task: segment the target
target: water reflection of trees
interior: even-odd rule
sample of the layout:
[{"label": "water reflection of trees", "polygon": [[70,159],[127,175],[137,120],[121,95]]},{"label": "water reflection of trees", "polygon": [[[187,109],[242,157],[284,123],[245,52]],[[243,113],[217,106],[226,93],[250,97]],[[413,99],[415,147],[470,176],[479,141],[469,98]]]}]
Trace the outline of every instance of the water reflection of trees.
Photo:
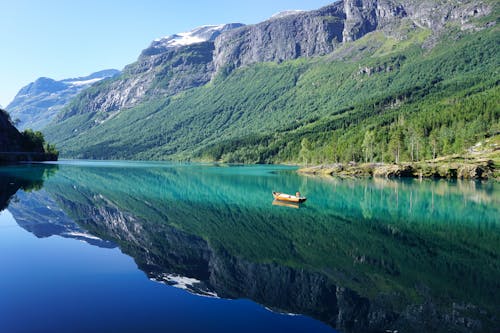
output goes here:
[{"label": "water reflection of trees", "polygon": [[377,178],[373,179],[343,180],[345,179],[335,179],[326,181],[331,192],[336,194],[331,196],[330,205],[339,207],[343,206],[348,207],[350,211],[361,210],[363,219],[376,219],[382,221],[391,221],[427,223],[454,223],[467,224],[471,227],[476,227],[478,222],[486,222],[499,226],[497,217],[500,212],[500,201],[499,196],[494,194],[499,190],[497,184],[492,182],[483,183],[471,181],[457,181],[451,182],[426,180],[422,181],[414,180],[394,180]]},{"label": "water reflection of trees", "polygon": [[43,187],[44,181],[55,174],[58,169],[57,165],[18,165],[14,166],[0,166],[0,211],[6,208],[9,202],[18,190],[21,189],[26,192],[37,191]]}]

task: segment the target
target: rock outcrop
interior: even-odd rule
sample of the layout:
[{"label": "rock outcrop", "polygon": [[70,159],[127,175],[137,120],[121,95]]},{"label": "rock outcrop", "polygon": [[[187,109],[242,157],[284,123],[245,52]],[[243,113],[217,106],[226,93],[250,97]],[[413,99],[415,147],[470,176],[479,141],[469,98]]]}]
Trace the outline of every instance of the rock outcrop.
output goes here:
[{"label": "rock outcrop", "polygon": [[396,164],[372,163],[350,164],[346,165],[341,163],[329,165],[322,165],[302,168],[298,170],[299,173],[315,175],[345,177],[370,177],[393,178],[414,178],[453,179],[485,180],[490,179],[495,179],[496,169],[493,160],[481,158],[473,158],[466,161],[460,161],[461,157],[456,156],[455,160],[443,160],[445,159],[423,162],[406,163]]},{"label": "rock outcrop", "polygon": [[40,133],[27,132],[20,133],[12,123],[9,114],[4,110],[0,109],[0,163],[14,163],[23,161],[37,161],[58,160],[58,153],[54,151],[46,152],[45,150],[43,137],[38,136]]}]

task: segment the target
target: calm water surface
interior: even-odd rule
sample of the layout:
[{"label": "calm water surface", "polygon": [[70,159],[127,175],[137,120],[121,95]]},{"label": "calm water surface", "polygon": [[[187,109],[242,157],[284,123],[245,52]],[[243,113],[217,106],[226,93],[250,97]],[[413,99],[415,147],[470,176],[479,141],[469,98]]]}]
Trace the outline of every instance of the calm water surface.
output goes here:
[{"label": "calm water surface", "polygon": [[[285,166],[254,166],[192,165],[128,162],[63,162],[53,165],[0,166],[0,332],[336,332],[425,332],[495,332],[500,326],[500,186],[495,183],[428,181],[346,180],[300,176]],[[273,204],[271,190],[295,193],[299,189],[309,200],[299,207]]]}]

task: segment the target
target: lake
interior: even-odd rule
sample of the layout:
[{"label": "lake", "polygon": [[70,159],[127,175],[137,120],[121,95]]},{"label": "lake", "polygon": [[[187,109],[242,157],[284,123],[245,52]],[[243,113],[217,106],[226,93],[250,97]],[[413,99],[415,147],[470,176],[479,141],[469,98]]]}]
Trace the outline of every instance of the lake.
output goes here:
[{"label": "lake", "polygon": [[[62,161],[57,164],[0,166],[0,332],[407,332],[495,332],[500,326],[500,187],[496,182],[322,178],[299,175],[288,166],[241,166],[131,162]],[[272,190],[294,193],[298,190],[309,199],[300,206],[276,204],[271,195]]]}]

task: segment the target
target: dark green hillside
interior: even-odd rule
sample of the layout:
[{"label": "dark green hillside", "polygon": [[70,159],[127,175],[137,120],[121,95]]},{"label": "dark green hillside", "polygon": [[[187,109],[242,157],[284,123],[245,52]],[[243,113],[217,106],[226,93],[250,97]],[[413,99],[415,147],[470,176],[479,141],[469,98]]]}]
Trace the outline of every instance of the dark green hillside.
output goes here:
[{"label": "dark green hillside", "polygon": [[9,114],[0,108],[0,163],[24,161],[34,161],[57,160],[58,153],[53,145],[46,143],[43,134],[40,132],[35,132],[29,129],[20,133],[12,123]]},{"label": "dark green hillside", "polygon": [[427,48],[430,31],[422,29],[408,33],[407,38],[398,41],[379,32],[372,33],[353,43],[347,44],[330,55],[319,58],[295,60],[281,63],[263,63],[241,68],[227,75],[220,74],[211,84],[183,92],[175,96],[153,100],[122,112],[101,123],[97,114],[76,115],[49,127],[45,133],[69,157],[107,159],[177,159],[222,160],[228,162],[264,163],[287,162],[312,163],[338,161],[408,161],[461,152],[475,142],[499,131],[500,108],[499,73],[500,35],[497,25],[477,32],[463,31],[451,27],[431,49]]}]

